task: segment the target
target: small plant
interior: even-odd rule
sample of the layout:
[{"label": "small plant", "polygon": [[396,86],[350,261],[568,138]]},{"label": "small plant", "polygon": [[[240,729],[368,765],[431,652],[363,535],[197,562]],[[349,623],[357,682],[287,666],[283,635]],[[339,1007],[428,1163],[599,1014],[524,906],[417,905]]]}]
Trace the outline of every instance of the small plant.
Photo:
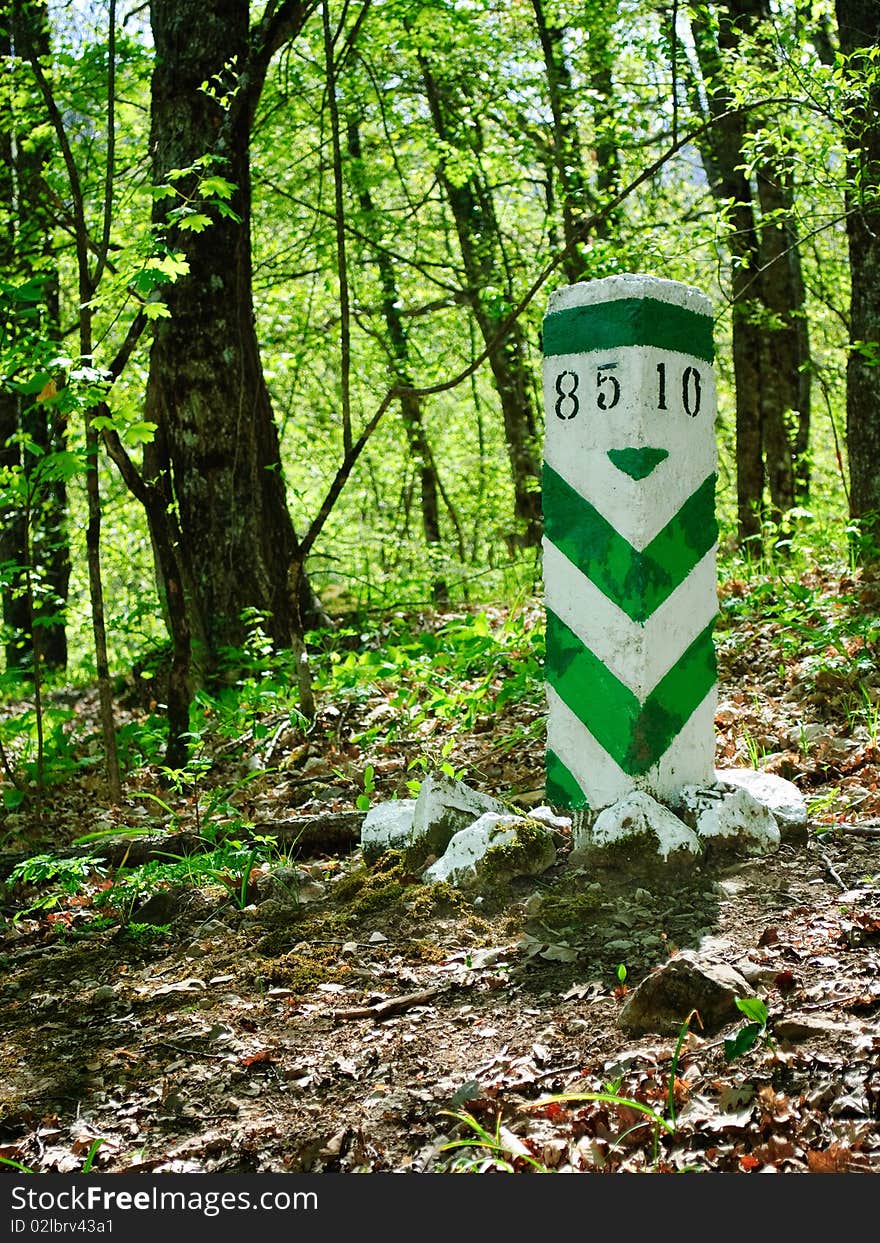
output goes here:
[{"label": "small plant", "polygon": [[733,1038],[725,1039],[724,1044],[725,1058],[730,1062],[745,1053],[761,1040],[772,1049],[773,1043],[767,1032],[768,1012],[766,1004],[759,998],[736,998],[736,1006],[748,1020]]},{"label": "small plant", "polygon": [[523,1147],[514,1135],[506,1134],[502,1126],[500,1112],[496,1117],[494,1131],[490,1132],[471,1114],[466,1111],[459,1112],[443,1111],[444,1115],[454,1119],[475,1133],[442,1146],[441,1151],[468,1150],[475,1155],[457,1158],[452,1167],[452,1172],[484,1172],[494,1170],[509,1173],[516,1173],[516,1163],[522,1163],[540,1173],[548,1173],[548,1168],[523,1151]]},{"label": "small plant", "polygon": [[742,730],[742,737],[746,747],[751,766],[756,770],[760,769],[761,763],[764,753],[751,733],[744,727]]},{"label": "small plant", "polygon": [[365,811],[369,810],[371,803],[371,795],[375,789],[375,774],[373,765],[367,764],[364,769],[363,776],[363,793],[358,796],[356,802],[357,809]]},{"label": "small plant", "polygon": [[15,921],[24,918],[33,912],[50,910],[58,906],[64,897],[79,894],[93,875],[103,876],[103,859],[87,857],[59,858],[45,853],[33,856],[15,865],[10,874],[9,881],[11,885],[38,886],[49,885],[49,889],[15,914]]},{"label": "small plant", "polygon": [[[94,1140],[90,1147],[80,1174],[86,1174],[90,1173],[100,1146],[106,1142],[106,1137],[101,1137]],[[31,1167],[7,1157],[0,1157],[0,1164],[8,1166],[26,1174],[34,1175],[39,1172]]]},{"label": "small plant", "polygon": [[81,1173],[86,1174],[90,1173],[100,1146],[107,1141],[103,1136],[94,1140],[87,1154]]},{"label": "small plant", "polygon": [[[543,1098],[523,1108],[530,1109],[539,1108],[556,1103],[588,1101],[602,1102],[641,1113],[652,1128],[652,1161],[656,1167],[659,1153],[659,1137],[662,1130],[672,1137],[676,1132],[675,1091],[678,1068],[684,1043],[694,1019],[699,1020],[698,1011],[692,1010],[680,1028],[670,1067],[665,1114],[644,1102],[620,1093],[623,1075],[605,1085],[605,1089],[599,1092],[565,1093]],[[619,1134],[613,1145],[620,1145],[625,1138],[646,1123],[638,1123]],[[621,964],[625,978],[625,967]]]},{"label": "small plant", "polygon": [[[439,759],[433,757],[427,754],[422,754],[411,759],[407,765],[407,771],[420,769],[425,776],[430,771],[434,770],[454,780],[464,780],[468,771],[464,768],[455,768],[449,758],[455,748],[455,740],[450,738],[441,747]],[[422,783],[420,779],[410,779],[407,783],[407,788],[412,796],[417,797]]]},{"label": "small plant", "polygon": [[125,938],[137,944],[148,944],[155,941],[167,938],[171,933],[171,924],[165,924],[160,925],[149,923],[141,923],[130,921],[124,927]]}]

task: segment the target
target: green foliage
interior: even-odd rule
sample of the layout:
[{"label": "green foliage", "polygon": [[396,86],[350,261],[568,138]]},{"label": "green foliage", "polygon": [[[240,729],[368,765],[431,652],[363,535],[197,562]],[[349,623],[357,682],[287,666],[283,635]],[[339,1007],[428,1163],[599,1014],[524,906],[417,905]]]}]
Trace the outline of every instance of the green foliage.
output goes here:
[{"label": "green foliage", "polygon": [[749,1021],[743,1025],[735,1036],[724,1041],[725,1058],[729,1061],[734,1060],[752,1048],[757,1042],[762,1041],[772,1047],[772,1042],[767,1033],[768,1015],[767,1005],[759,998],[736,998],[736,1006]]},{"label": "green foliage", "polygon": [[45,889],[39,896],[28,896],[26,903],[16,914],[16,920],[25,918],[35,913],[50,911],[62,905],[66,897],[81,893],[92,879],[104,876],[103,859],[83,856],[68,858],[58,858],[45,852],[31,857],[15,865],[9,876],[9,885],[21,886],[28,890]]},{"label": "green foliage", "polygon": [[158,941],[167,939],[171,933],[171,924],[165,924],[160,925],[149,923],[141,923],[130,920],[125,924],[124,929],[125,938],[136,944],[151,944]]},{"label": "green foliage", "polygon": [[184,856],[170,856],[167,861],[153,860],[133,868],[120,867],[115,873],[112,886],[95,895],[94,904],[96,909],[108,908],[128,926],[132,911],[154,894],[176,886],[200,887],[209,886],[221,887],[237,907],[242,908],[249,903],[248,890],[252,870],[261,863],[266,862],[278,854],[275,839],[268,836],[259,836],[249,841],[229,839],[208,852]]},{"label": "green foliage", "polygon": [[502,622],[493,626],[488,613],[454,616],[435,629],[416,629],[407,621],[394,619],[379,643],[343,653],[336,646],[344,635],[336,634],[333,646],[315,659],[316,690],[335,699],[346,697],[356,700],[381,693],[395,710],[392,721],[369,727],[358,738],[365,743],[381,734],[408,733],[428,718],[447,722],[469,730],[478,718],[498,712],[508,702],[541,695],[541,661],[543,657],[543,624],[515,610]]},{"label": "green foliage", "polygon": [[458,1157],[452,1164],[451,1173],[484,1173],[490,1171],[514,1173],[516,1169],[515,1161],[539,1173],[549,1173],[547,1167],[512,1144],[511,1140],[516,1138],[505,1134],[502,1128],[500,1112],[496,1117],[494,1131],[487,1130],[476,1117],[466,1111],[457,1112],[443,1111],[444,1115],[451,1118],[471,1131],[471,1135],[442,1145],[440,1151],[464,1150],[470,1155]]}]

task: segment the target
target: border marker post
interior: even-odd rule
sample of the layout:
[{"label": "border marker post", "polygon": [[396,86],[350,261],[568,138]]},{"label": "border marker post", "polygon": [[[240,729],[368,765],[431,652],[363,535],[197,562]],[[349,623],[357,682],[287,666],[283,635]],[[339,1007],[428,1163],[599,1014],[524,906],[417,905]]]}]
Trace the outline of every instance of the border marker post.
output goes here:
[{"label": "border marker post", "polygon": [[547,617],[547,798],[561,808],[599,810],[638,788],[667,803],[684,786],[714,783],[714,718],[717,694],[713,627],[717,611],[715,490],[717,457],[712,304],[704,294],[684,284],[643,275],[621,275],[566,287],[551,295],[543,324],[545,422],[544,495],[544,574]]}]

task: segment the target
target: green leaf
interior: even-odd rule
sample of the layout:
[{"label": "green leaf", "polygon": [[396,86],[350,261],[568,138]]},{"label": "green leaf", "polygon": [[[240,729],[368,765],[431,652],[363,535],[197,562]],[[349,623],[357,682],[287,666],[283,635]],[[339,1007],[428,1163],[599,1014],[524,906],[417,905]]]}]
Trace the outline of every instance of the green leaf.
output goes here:
[{"label": "green leaf", "polygon": [[674,1134],[675,1130],[674,1126],[656,1110],[641,1102],[631,1098],[610,1093],[598,1092],[558,1094],[532,1102],[522,1107],[526,1109],[543,1107],[554,1102],[598,1101],[627,1107],[643,1114],[657,1126],[661,1127],[669,1133]]},{"label": "green leaf", "polygon": [[214,175],[202,179],[199,187],[202,198],[215,197],[221,199],[229,199],[236,189],[235,185],[221,177]]},{"label": "green leaf", "polygon": [[360,794],[356,800],[356,806],[358,810],[368,811],[370,807],[370,797],[366,794]]},{"label": "green leaf", "polygon": [[190,215],[184,215],[176,221],[177,227],[182,230],[200,233],[211,225],[211,221],[210,217],[202,213],[194,213]]},{"label": "green leaf", "polygon": [[139,421],[126,426],[124,433],[124,439],[131,444],[142,444],[149,443],[153,440],[158,424],[148,421]]},{"label": "green leaf", "polygon": [[144,304],[142,308],[144,314],[148,320],[157,320],[160,318],[170,318],[171,314],[169,309],[163,302],[150,302]]},{"label": "green leaf", "polygon": [[731,1061],[740,1056],[752,1048],[759,1038],[763,1030],[763,1025],[756,1023],[745,1025],[733,1039],[725,1039],[724,1044],[725,1057],[727,1061]]},{"label": "green leaf", "polygon": [[758,1024],[762,1027],[766,1026],[768,1018],[768,1012],[766,1004],[758,997],[750,998],[736,998],[736,1007],[749,1019],[754,1023]]}]

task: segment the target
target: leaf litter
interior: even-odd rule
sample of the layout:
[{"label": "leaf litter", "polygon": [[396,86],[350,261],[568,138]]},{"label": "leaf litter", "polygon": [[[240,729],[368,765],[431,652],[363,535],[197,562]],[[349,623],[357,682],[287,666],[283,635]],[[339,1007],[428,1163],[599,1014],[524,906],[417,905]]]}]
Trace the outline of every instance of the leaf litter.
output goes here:
[{"label": "leaf litter", "polygon": [[[103,1172],[588,1172],[691,1171],[813,1173],[880,1172],[880,837],[848,831],[880,825],[880,752],[853,708],[853,684],[845,661],[781,661],[777,623],[733,607],[719,626],[719,767],[757,763],[798,783],[812,803],[811,831],[762,860],[708,862],[683,878],[634,879],[611,867],[584,873],[567,864],[488,896],[428,891],[391,859],[365,869],[356,845],[291,855],[283,883],[293,894],[259,897],[265,863],[247,880],[258,900],[239,909],[233,886],[202,878],[185,899],[169,901],[167,926],[143,923],[140,937],[95,923],[95,900],[113,884],[112,866],[52,909],[20,912],[20,895],[7,887],[0,945],[4,975],[0,993],[0,1169],[75,1173],[90,1159]],[[387,685],[327,709],[307,740],[263,730],[294,759],[240,790],[236,806],[259,829],[350,812],[363,789],[358,774],[371,765],[376,797],[408,796],[415,753],[438,762],[449,731],[428,716],[408,735],[384,736],[375,723],[386,720]],[[731,1061],[724,1053],[740,1022],[706,1037],[696,1016],[677,1037],[626,1038],[616,1022],[627,993],[655,966],[686,947],[735,965],[766,1009],[766,1023],[748,1049]],[[540,702],[508,698],[490,719],[475,715],[442,756],[481,788],[534,804],[544,779]],[[99,824],[144,823],[143,798],[131,788],[124,809],[101,809],[96,775],[86,769],[46,799],[41,818],[20,812],[6,841],[26,853],[61,849]],[[181,806],[173,829],[192,830],[193,807]],[[212,777],[235,759],[218,747]],[[869,676],[866,703],[880,698]]]}]

